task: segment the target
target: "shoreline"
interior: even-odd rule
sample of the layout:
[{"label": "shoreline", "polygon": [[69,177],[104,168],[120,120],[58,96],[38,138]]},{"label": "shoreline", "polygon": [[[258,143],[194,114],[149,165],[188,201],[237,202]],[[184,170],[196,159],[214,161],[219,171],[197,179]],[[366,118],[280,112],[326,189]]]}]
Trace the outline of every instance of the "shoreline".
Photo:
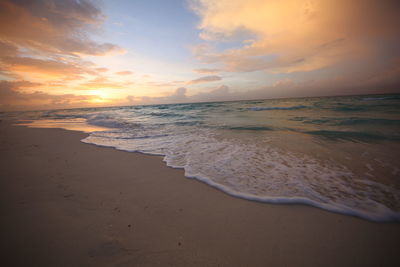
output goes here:
[{"label": "shoreline", "polygon": [[5,262],[13,262],[16,266],[29,265],[46,266],[116,266],[284,266],[378,266],[400,266],[400,259],[396,248],[400,235],[400,225],[395,223],[376,223],[303,205],[263,203],[236,198],[197,180],[184,177],[183,170],[167,167],[160,156],[153,156],[91,145],[80,142],[86,134],[80,132],[57,129],[43,129],[9,125],[11,121],[1,120],[0,125],[1,172],[4,176],[1,181],[2,214],[4,215],[2,248],[6,257]]},{"label": "shoreline", "polygon": [[106,128],[89,124],[85,121],[80,121],[71,123],[71,121],[65,122],[66,121],[60,122],[56,120],[33,120],[29,122],[19,122],[13,126],[23,126],[29,128],[56,129],[60,129],[68,131],[73,131],[86,134],[79,142],[105,148],[110,148],[126,152],[160,157],[167,167],[183,170],[185,178],[194,179],[235,198],[262,203],[284,205],[304,205],[347,216],[351,216],[369,221],[381,223],[400,223],[400,214],[393,211],[384,206],[381,208],[381,212],[385,215],[376,216],[365,211],[353,209],[349,207],[332,205],[331,203],[323,203],[304,197],[269,197],[247,194],[231,190],[230,188],[222,184],[217,183],[210,178],[197,175],[192,176],[187,174],[185,167],[171,165],[168,160],[165,154],[153,154],[148,152],[136,151],[130,151],[110,146],[88,142],[86,139],[95,131],[104,131],[113,130],[113,128]]},{"label": "shoreline", "polygon": [[400,223],[400,218],[398,213],[386,211],[386,215],[379,218],[364,212],[355,210],[348,208],[339,207],[314,201],[307,198],[297,197],[292,198],[284,197],[265,197],[253,195],[249,195],[234,191],[223,185],[217,183],[209,178],[198,176],[188,176],[184,167],[178,167],[168,164],[168,160],[166,160],[166,156],[162,154],[155,154],[138,151],[129,151],[111,146],[95,144],[95,143],[86,142],[85,139],[90,136],[90,133],[97,130],[102,131],[112,130],[112,128],[105,128],[88,124],[87,122],[79,121],[77,126],[74,124],[50,120],[33,120],[27,123],[23,121],[12,125],[15,126],[21,126],[29,128],[57,129],[82,133],[85,135],[79,141],[85,144],[93,145],[104,148],[110,148],[121,151],[131,153],[136,153],[146,155],[159,157],[165,163],[167,167],[183,170],[185,178],[194,179],[218,190],[230,196],[245,200],[277,205],[303,205],[321,209],[330,212],[363,219],[369,221],[381,223]]}]

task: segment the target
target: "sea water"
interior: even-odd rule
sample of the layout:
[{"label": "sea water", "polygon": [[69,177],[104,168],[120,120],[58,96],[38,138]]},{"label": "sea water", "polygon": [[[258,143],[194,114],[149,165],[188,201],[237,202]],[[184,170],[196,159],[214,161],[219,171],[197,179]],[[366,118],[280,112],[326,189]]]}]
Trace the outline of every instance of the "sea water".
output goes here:
[{"label": "sea water", "polygon": [[90,125],[89,135],[81,142],[123,150],[164,156],[164,160],[168,166],[185,169],[185,177],[197,179],[236,197],[268,203],[295,203],[311,205],[335,212],[352,215],[375,221],[400,221],[400,95],[322,97],[225,102],[91,108],[27,112],[22,115],[36,123],[45,122],[56,127],[72,125]]}]

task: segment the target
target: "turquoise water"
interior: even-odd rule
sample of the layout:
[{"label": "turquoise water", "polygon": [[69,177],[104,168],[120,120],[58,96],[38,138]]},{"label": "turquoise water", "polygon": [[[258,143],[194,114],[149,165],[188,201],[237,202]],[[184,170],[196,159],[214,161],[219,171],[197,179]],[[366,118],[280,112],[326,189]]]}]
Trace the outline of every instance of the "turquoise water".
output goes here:
[{"label": "turquoise water", "polygon": [[169,166],[184,169],[187,177],[197,179],[234,196],[268,203],[300,203],[376,221],[400,221],[400,95],[371,95],[364,96],[323,97],[227,102],[96,108],[27,112],[22,115],[35,121],[56,122],[57,127],[84,124],[106,127],[92,130],[82,142],[128,151],[162,155]]}]

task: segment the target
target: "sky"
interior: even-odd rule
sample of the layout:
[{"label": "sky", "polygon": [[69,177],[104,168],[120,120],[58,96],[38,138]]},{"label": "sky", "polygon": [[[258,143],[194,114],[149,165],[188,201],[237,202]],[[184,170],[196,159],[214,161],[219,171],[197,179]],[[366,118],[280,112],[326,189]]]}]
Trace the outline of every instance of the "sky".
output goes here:
[{"label": "sky", "polygon": [[400,1],[394,0],[151,0],[1,0],[0,5],[0,110],[27,110],[86,107],[153,104],[293,97],[389,93],[400,93]]}]

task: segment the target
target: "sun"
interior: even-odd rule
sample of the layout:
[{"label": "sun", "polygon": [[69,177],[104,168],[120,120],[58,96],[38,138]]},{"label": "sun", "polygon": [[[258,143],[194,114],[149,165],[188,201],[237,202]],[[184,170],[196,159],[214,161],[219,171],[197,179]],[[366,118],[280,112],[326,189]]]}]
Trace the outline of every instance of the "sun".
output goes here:
[{"label": "sun", "polygon": [[89,102],[93,104],[100,104],[107,103],[111,101],[111,97],[110,93],[106,92],[105,90],[97,89],[95,90],[88,90],[87,93],[88,96],[91,96]]},{"label": "sun", "polygon": [[95,90],[88,90],[88,94],[91,95],[96,96],[100,98],[105,100],[110,98],[110,93],[105,90],[97,89]]}]

